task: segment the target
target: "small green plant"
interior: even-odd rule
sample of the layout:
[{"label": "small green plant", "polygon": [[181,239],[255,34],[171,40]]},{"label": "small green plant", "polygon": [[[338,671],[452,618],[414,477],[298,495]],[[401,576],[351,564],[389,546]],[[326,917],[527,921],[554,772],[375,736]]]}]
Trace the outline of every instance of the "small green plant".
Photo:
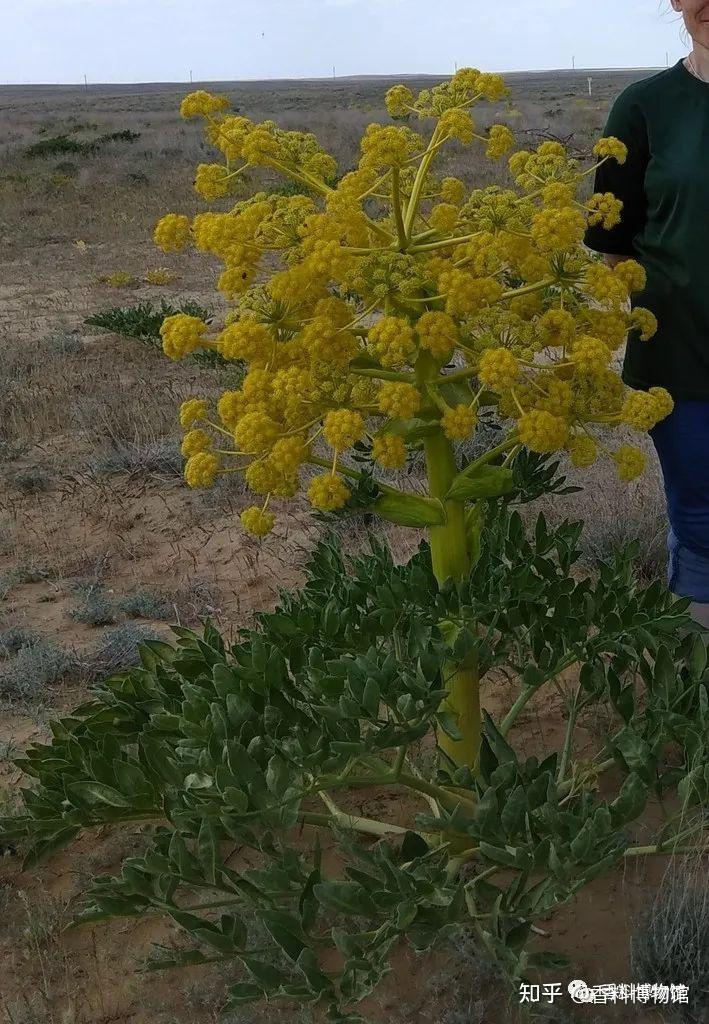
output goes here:
[{"label": "small green plant", "polygon": [[135,276],[126,271],[114,271],[114,272],[100,276],[99,281],[108,285],[113,288],[127,288],[137,286],[139,282]]},{"label": "small green plant", "polygon": [[8,474],[8,479],[12,486],[28,493],[37,493],[45,491],[49,489],[53,482],[52,476],[45,470],[40,467],[29,467]]},{"label": "small green plant", "polygon": [[[83,321],[86,325],[144,341],[158,348],[161,347],[160,327],[167,317],[180,313],[201,318],[206,322],[211,322],[212,315],[195,301],[187,300],[178,307],[174,307],[163,299],[158,307],[150,302],[140,303],[132,307],[113,307],[100,313],[91,315]],[[205,366],[226,365],[226,361],[218,352],[207,350],[193,353],[192,359]]]},{"label": "small green plant", "polygon": [[207,321],[211,320],[210,313],[194,301],[188,300],[176,308],[162,299],[159,307],[151,302],[145,302],[129,307],[112,307],[99,313],[93,314],[83,321],[86,325],[114,333],[151,342],[157,346],[160,341],[160,328],[165,318],[179,312],[203,318]]},{"label": "small green plant", "polygon": [[0,600],[4,600],[8,597],[15,587],[30,583],[36,583],[47,579],[49,572],[44,567],[31,564],[17,566],[9,570],[0,577]]},{"label": "small green plant", "polygon": [[168,619],[174,615],[174,610],[172,605],[165,595],[147,590],[136,592],[121,599],[117,604],[119,611],[131,617],[159,620]]},{"label": "small green plant", "polygon": [[0,632],[0,658],[7,658],[18,653],[21,649],[32,647],[41,641],[40,635],[23,627],[14,626]]},{"label": "small green plant", "polygon": [[77,154],[85,155],[89,151],[87,144],[64,135],[44,139],[29,146],[25,151],[25,156],[30,159],[41,158],[63,154]]},{"label": "small green plant", "polygon": [[131,623],[123,623],[106,630],[93,648],[85,654],[75,658],[74,669],[79,677],[88,682],[101,682],[115,673],[124,672],[140,663],[139,651],[141,643],[157,640],[157,634],[148,627]]},{"label": "small green plant", "polygon": [[134,142],[140,138],[140,134],[127,129],[103,134],[92,140],[84,141],[70,137],[66,134],[45,138],[29,146],[25,151],[25,156],[30,159],[43,158],[63,154],[72,154],[84,156],[94,156],[110,142]]},{"label": "small green plant", "polygon": [[62,329],[56,333],[48,336],[44,339],[44,343],[49,350],[64,355],[72,355],[85,354],[87,350],[82,337],[77,331],[66,329]]},{"label": "small green plant", "polygon": [[94,626],[106,625],[115,622],[115,608],[114,603],[98,582],[75,582],[73,589],[80,599],[80,603],[69,612],[71,618],[78,622]]},{"label": "small green plant", "polygon": [[50,641],[35,637],[34,642],[19,648],[14,656],[0,659],[0,695],[15,699],[27,700],[35,698],[42,693],[43,688],[59,681],[65,677],[71,668],[71,659],[69,655]]}]

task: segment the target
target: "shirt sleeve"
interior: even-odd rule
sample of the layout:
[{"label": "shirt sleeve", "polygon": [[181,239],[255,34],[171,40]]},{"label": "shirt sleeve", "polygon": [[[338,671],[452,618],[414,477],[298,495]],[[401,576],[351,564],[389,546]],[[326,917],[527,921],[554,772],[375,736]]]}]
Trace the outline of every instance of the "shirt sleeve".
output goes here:
[{"label": "shirt sleeve", "polygon": [[613,159],[608,159],[597,167],[593,192],[600,193],[610,192],[623,203],[620,223],[609,231],[600,224],[588,227],[584,239],[586,246],[598,252],[632,257],[634,253],[633,240],[645,224],[647,213],[647,200],[645,190],[645,175],[649,159],[649,149],[646,122],[642,111],[631,89],[621,94],[613,105],[604,130],[604,137],[614,136],[625,143],[628,149],[627,161],[622,165]]}]

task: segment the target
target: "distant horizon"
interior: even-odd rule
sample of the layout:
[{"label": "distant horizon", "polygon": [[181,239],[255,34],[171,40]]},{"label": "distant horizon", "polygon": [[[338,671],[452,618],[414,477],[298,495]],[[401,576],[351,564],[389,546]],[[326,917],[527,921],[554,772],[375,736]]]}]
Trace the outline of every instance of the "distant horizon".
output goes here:
[{"label": "distant horizon", "polygon": [[[3,18],[3,67],[0,82],[17,85],[82,85],[84,80],[105,86],[188,82],[240,81],[249,82],[327,80],[335,69],[335,78],[425,76],[449,75],[455,67],[473,66],[489,72],[528,74],[576,69],[580,71],[651,70],[674,63],[689,50],[679,17],[664,0],[594,0],[592,12],[577,0],[505,0],[504,4],[472,2],[468,0],[415,0],[259,0],[258,5],[232,0],[40,0],[9,3]],[[379,69],[400,68],[398,76]]]},{"label": "distant horizon", "polygon": [[[255,77],[233,78],[132,80],[58,82],[52,81],[0,82],[0,88],[44,88],[44,87],[89,89],[93,87],[118,86],[133,86],[178,85],[198,87],[209,85],[249,83],[292,82],[314,82],[358,80],[411,79],[435,78],[442,79],[452,77],[453,71],[442,72],[370,73],[315,76],[311,75],[276,77]],[[505,77],[564,73],[568,74],[594,72],[604,72],[661,71],[673,66],[678,60],[664,65],[561,67],[539,68],[494,72]]]}]

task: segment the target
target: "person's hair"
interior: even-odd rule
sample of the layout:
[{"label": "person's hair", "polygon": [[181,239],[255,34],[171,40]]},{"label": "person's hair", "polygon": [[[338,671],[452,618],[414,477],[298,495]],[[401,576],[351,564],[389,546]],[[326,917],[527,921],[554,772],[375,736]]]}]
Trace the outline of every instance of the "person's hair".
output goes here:
[{"label": "person's hair", "polygon": [[[683,15],[680,13],[672,20],[680,22],[680,37],[684,45],[690,45],[691,41],[685,25]],[[676,13],[669,0],[660,0],[660,10],[661,14],[669,14],[671,15]]]}]

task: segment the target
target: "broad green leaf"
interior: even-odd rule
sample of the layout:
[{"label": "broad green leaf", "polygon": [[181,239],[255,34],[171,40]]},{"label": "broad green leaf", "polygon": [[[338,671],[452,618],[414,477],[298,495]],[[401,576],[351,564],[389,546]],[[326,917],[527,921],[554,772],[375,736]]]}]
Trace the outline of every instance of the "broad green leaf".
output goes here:
[{"label": "broad green leaf", "polygon": [[127,808],[131,806],[130,801],[114,788],[97,782],[86,781],[70,783],[68,787],[68,791],[75,794],[82,800],[92,803],[103,803],[115,807]]},{"label": "broad green leaf", "polygon": [[353,882],[339,881],[327,881],[316,884],[313,891],[319,902],[330,910],[342,913],[348,913],[358,916],[376,916],[376,909],[370,897],[361,885]]},{"label": "broad green leaf", "polygon": [[647,788],[639,776],[635,773],[631,773],[625,780],[618,796],[609,806],[614,827],[619,827],[637,818],[645,808],[648,793]]},{"label": "broad green leaf", "polygon": [[261,911],[260,917],[268,931],[289,959],[296,962],[306,947],[298,919],[287,913],[280,911],[269,911]]}]

